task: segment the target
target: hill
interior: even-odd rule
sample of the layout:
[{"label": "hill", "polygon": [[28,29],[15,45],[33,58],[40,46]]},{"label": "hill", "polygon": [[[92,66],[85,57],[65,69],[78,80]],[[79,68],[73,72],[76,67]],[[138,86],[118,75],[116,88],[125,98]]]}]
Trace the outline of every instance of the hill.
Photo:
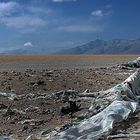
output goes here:
[{"label": "hill", "polygon": [[60,51],[60,52],[57,53],[59,54],[140,54],[140,39],[132,40],[119,39],[115,39],[107,41],[96,39],[98,40],[91,41],[83,45],[68,49]]}]

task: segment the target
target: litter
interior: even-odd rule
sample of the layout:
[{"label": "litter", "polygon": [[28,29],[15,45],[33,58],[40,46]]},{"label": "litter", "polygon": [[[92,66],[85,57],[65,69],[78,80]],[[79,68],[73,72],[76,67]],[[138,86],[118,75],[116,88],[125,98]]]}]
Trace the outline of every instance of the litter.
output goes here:
[{"label": "litter", "polygon": [[[132,114],[137,109],[139,101],[140,89],[140,72],[139,70],[136,72],[127,79],[120,85],[118,85],[114,87],[109,90],[105,91],[103,95],[98,97],[97,101],[98,100],[100,99],[101,101],[106,100],[110,101],[111,103],[107,107],[97,114],[93,116],[88,119],[83,120],[80,124],[73,126],[69,129],[61,132],[52,137],[51,139],[56,140],[61,139],[78,140],[76,139],[83,140],[81,139],[95,140],[99,139],[102,135],[109,134],[113,128],[114,123],[120,122],[127,119],[131,112]],[[123,91],[123,95],[122,93]]]},{"label": "litter", "polygon": [[38,92],[35,94],[31,93],[26,96],[27,99],[30,100],[34,100],[42,98],[46,98],[46,94],[44,93]]},{"label": "litter", "polygon": [[47,134],[42,136],[40,136],[32,135],[28,136],[26,140],[50,140],[51,137],[57,134],[57,131],[52,131]]},{"label": "litter", "polygon": [[[60,139],[79,140],[87,139],[90,140],[96,140],[111,133],[115,123],[119,123],[127,119],[130,115],[131,114],[135,112],[139,106],[140,102],[140,70],[138,70],[123,82],[122,83],[115,86],[108,90],[99,92],[93,93],[87,90],[84,93],[78,94],[74,90],[62,91],[52,94],[51,98],[64,102],[69,102],[73,100],[74,102],[70,104],[68,110],[70,110],[74,108],[75,105],[79,110],[79,108],[75,101],[76,99],[81,97],[93,99],[91,105],[89,109],[89,112],[95,114],[94,116],[86,117],[79,119],[78,122],[73,125],[69,125],[64,127],[66,129],[60,129],[60,131],[52,131],[54,130],[47,131],[43,133],[41,131],[40,135],[31,135],[25,140],[56,140]],[[44,121],[42,120],[30,119],[18,122],[23,125],[24,124],[32,125],[34,126],[38,125],[42,125]],[[29,94],[25,97],[30,100],[35,100],[41,98],[47,98],[46,94],[38,92],[37,94]],[[14,112],[10,112],[8,113],[18,112],[21,114],[27,113],[30,109],[36,112],[41,109],[37,107],[25,108],[25,112],[21,110],[11,110]],[[116,135],[116,137],[121,136],[123,137],[140,136],[140,134],[138,133],[129,133],[127,134],[120,134]],[[0,96],[7,97],[13,99],[17,96],[18,97],[16,94],[8,95],[10,94],[4,93],[0,93]],[[131,66],[133,67],[140,67],[140,58],[138,59],[139,61],[135,64]],[[67,108],[63,108],[64,110],[66,109],[67,111]],[[111,138],[111,136],[107,138]],[[8,138],[8,140],[12,140],[10,139]],[[63,112],[62,109],[61,112]]]},{"label": "litter", "polygon": [[25,112],[21,110],[15,109],[11,110],[14,111],[14,112],[22,115],[26,115],[26,112]]},{"label": "litter", "polygon": [[120,133],[115,135],[111,135],[107,136],[107,140],[111,140],[117,138],[129,138],[129,139],[133,137],[133,138],[136,137],[134,138],[140,137],[140,134],[139,133],[131,132],[128,132],[124,133]]},{"label": "litter", "polygon": [[43,124],[44,121],[43,120],[31,119],[27,119],[29,120],[25,120],[18,123],[23,124],[29,124],[34,126],[35,125],[39,125]]},{"label": "litter", "polygon": [[40,111],[40,108],[35,106],[30,106],[24,110],[26,111],[24,112],[36,112],[36,113]]},{"label": "litter", "polygon": [[139,68],[140,66],[140,58],[139,56],[136,60],[129,62],[126,64],[122,64],[122,66],[135,68]]},{"label": "litter", "polygon": [[0,92],[0,96],[7,97],[7,93],[4,93]]},{"label": "litter", "polygon": [[84,92],[77,95],[77,96],[82,97],[92,97],[92,98],[97,96],[98,92],[93,94],[93,93],[88,90],[85,90]]},{"label": "litter", "polygon": [[11,100],[19,100],[20,98],[20,96],[19,96],[14,93],[4,93],[0,92],[0,96],[2,97],[6,97]]},{"label": "litter", "polygon": [[44,137],[38,137],[34,135],[29,136],[26,140],[49,140],[49,135]]},{"label": "litter", "polygon": [[54,137],[51,139],[74,139],[72,140],[81,139],[86,139],[90,140],[94,139],[95,140],[100,138],[103,134],[111,132],[114,123],[124,121],[122,120],[127,119],[128,115],[136,110],[136,103],[132,103],[125,101],[114,101],[114,102],[101,112],[94,116],[88,119],[81,122],[78,126],[74,126],[67,130],[63,132],[59,133]]},{"label": "litter", "polygon": [[63,90],[52,94],[52,98],[56,99],[57,100],[61,100],[65,102],[69,101],[69,99],[73,99],[76,98],[77,94],[78,93],[74,90],[68,89],[70,90],[64,91]]},{"label": "litter", "polygon": [[0,140],[15,140],[8,137],[0,137]]},{"label": "litter", "polygon": [[9,108],[2,110],[4,111],[6,116],[16,115],[14,114],[18,115],[16,114],[22,115],[26,115],[26,112],[25,112],[21,110],[15,109],[11,109],[11,106],[7,107]]}]

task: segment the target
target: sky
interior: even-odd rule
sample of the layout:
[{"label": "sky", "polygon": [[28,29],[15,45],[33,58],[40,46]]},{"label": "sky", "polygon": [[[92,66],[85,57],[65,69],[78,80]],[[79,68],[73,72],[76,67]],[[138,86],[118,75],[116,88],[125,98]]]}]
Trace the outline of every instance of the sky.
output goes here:
[{"label": "sky", "polygon": [[140,0],[0,0],[0,54],[7,51],[18,50],[26,50],[30,49],[43,52],[50,53],[61,50],[77,46],[88,42],[97,39],[109,40],[112,39],[135,39],[140,38],[140,30],[139,32],[140,24],[140,15],[139,17],[140,9]]}]

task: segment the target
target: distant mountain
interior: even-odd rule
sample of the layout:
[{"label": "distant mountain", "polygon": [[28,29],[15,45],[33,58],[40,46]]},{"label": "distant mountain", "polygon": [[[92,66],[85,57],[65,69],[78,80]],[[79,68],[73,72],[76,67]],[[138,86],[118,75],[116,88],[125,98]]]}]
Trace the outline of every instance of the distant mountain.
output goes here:
[{"label": "distant mountain", "polygon": [[117,39],[106,41],[97,39],[97,40],[92,41],[83,45],[68,49],[60,51],[60,52],[57,53],[59,54],[140,54],[140,39],[133,40]]},{"label": "distant mountain", "polygon": [[15,49],[13,50],[9,50],[1,52],[0,54],[4,54],[5,56],[5,54],[16,55],[24,54],[28,54],[28,51],[21,49]]},{"label": "distant mountain", "polygon": [[0,52],[0,54],[10,54],[15,55],[15,54],[19,55],[26,54],[28,55],[33,54],[140,54],[140,39],[133,40],[119,39],[115,39],[107,41],[103,40],[96,39],[98,40],[91,41],[85,44],[71,48],[59,51],[58,51],[55,49],[51,51],[45,47],[39,47],[35,46],[31,47],[25,47],[18,49],[15,48],[7,50]]},{"label": "distant mountain", "polygon": [[6,50],[0,53],[0,54],[4,54],[5,56],[5,54],[16,55],[24,55],[37,54],[48,54],[47,48],[46,50],[41,48],[42,49],[40,49],[36,47],[37,48],[33,47],[30,47],[28,48],[16,49]]}]

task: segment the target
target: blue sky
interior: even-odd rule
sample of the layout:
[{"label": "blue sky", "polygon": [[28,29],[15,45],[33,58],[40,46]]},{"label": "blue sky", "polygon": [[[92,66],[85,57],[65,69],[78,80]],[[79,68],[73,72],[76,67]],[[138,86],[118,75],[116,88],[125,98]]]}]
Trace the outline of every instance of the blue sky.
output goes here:
[{"label": "blue sky", "polygon": [[90,41],[98,38],[107,40],[112,39],[120,38],[127,39],[133,39],[140,38],[140,33],[139,29],[140,25],[140,15],[139,17],[140,9],[140,0],[0,0],[0,53],[17,49],[29,49],[43,50],[47,52],[47,53],[59,50],[76,46]]}]

